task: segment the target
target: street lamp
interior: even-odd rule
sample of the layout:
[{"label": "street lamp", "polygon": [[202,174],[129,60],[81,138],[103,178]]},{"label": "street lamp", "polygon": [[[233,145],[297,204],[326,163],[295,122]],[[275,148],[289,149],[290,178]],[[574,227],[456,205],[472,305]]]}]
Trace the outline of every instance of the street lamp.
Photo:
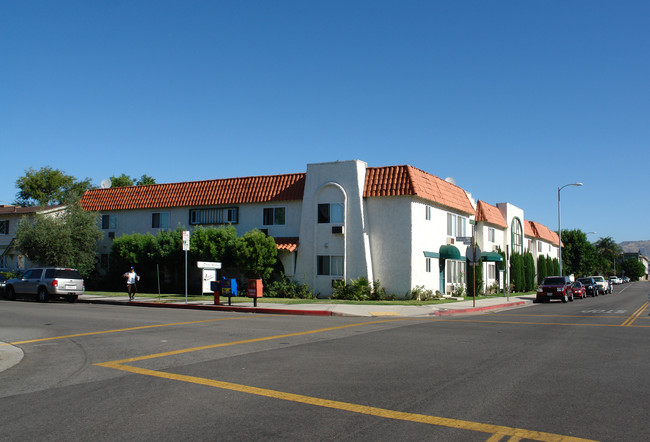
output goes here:
[{"label": "street lamp", "polygon": [[560,276],[563,276],[562,255],[561,222],[560,196],[560,191],[564,188],[570,186],[582,186],[584,183],[578,182],[579,183],[574,183],[563,185],[565,186],[558,187],[558,228],[559,242],[558,246],[559,264]]}]

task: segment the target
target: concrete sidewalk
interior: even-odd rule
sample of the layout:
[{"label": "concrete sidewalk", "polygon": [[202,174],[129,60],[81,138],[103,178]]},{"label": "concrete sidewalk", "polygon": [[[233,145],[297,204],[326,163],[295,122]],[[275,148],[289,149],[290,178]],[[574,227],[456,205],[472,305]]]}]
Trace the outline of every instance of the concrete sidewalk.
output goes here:
[{"label": "concrete sidewalk", "polygon": [[133,301],[129,301],[128,296],[118,297],[107,297],[85,294],[79,297],[79,302],[164,308],[177,308],[256,313],[320,316],[345,316],[368,317],[391,316],[401,317],[434,316],[442,316],[488,312],[519,307],[531,304],[534,299],[534,295],[498,297],[473,301],[460,301],[441,304],[417,306],[403,305],[343,304],[279,304],[258,300],[257,307],[253,307],[253,301],[240,303],[234,303],[229,307],[223,297],[220,305],[215,305],[212,297],[206,295],[205,300],[186,302],[181,300],[171,302],[167,300],[159,301],[157,297],[139,296]]}]

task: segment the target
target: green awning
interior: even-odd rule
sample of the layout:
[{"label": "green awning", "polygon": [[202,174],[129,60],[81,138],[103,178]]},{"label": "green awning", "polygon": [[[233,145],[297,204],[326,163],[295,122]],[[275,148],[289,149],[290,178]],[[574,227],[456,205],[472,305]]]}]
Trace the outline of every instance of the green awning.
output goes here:
[{"label": "green awning", "polygon": [[460,252],[455,246],[451,245],[442,245],[439,250],[440,258],[443,259],[461,260],[461,256]]},{"label": "green awning", "polygon": [[503,261],[503,258],[499,253],[495,252],[482,252],[481,255],[483,261],[492,262],[499,262]]},{"label": "green awning", "polygon": [[440,254],[435,252],[432,252],[424,251],[424,256],[428,258],[440,258]]}]

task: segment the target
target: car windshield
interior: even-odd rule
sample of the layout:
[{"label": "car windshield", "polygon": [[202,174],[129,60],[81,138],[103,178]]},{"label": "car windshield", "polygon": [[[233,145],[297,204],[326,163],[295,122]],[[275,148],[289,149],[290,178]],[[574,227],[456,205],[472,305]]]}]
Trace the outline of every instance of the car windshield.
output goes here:
[{"label": "car windshield", "polygon": [[565,282],[564,278],[560,277],[548,277],[544,279],[544,284],[547,285],[563,285]]},{"label": "car windshield", "polygon": [[579,281],[580,282],[584,284],[586,283],[587,284],[591,283],[593,281],[589,278],[580,278]]}]

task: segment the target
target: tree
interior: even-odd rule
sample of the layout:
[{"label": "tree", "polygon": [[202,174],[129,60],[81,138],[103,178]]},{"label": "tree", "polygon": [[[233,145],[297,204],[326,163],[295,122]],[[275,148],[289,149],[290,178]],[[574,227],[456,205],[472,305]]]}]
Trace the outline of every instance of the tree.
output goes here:
[{"label": "tree", "polygon": [[592,244],[588,242],[586,234],[579,229],[574,230],[566,230],[562,232],[563,251],[562,253],[564,270],[566,274],[574,274],[577,276],[586,276],[594,274],[596,269],[597,257],[596,249]]},{"label": "tree", "polygon": [[245,273],[248,278],[255,278],[268,279],[272,273],[274,265],[277,259],[277,248],[273,237],[268,236],[259,230],[255,229],[246,233],[237,239],[237,246],[235,252],[235,258],[238,265]]},{"label": "tree", "polygon": [[625,260],[621,263],[621,267],[624,272],[624,275],[632,279],[633,280],[637,280],[645,275],[646,271],[645,265],[634,258],[630,258]]},{"label": "tree", "polygon": [[111,183],[111,187],[125,187],[137,185],[138,186],[145,185],[156,184],[156,180],[148,175],[144,174],[137,180],[123,173],[119,176],[110,176]]},{"label": "tree", "polygon": [[78,203],[73,203],[68,206],[62,214],[56,215],[37,215],[33,223],[26,217],[22,219],[17,230],[16,236],[18,247],[30,260],[43,266],[72,267],[77,269],[87,278],[95,267],[97,241],[102,238],[102,233],[98,226],[97,219],[97,213],[84,211]]},{"label": "tree", "polygon": [[524,261],[525,283],[525,291],[529,291],[534,290],[536,286],[535,281],[535,262],[532,253],[526,252],[524,255]]},{"label": "tree", "polygon": [[616,274],[615,263],[622,252],[621,247],[610,237],[601,238],[594,245],[598,255],[598,267],[602,274],[608,273],[612,274]]},{"label": "tree", "polygon": [[548,276],[547,269],[547,263],[546,265],[547,260],[545,255],[541,255],[538,257],[537,270],[537,280],[538,284],[541,284],[546,276]]},{"label": "tree", "polygon": [[64,204],[69,202],[78,200],[86,190],[92,187],[89,177],[82,181],[78,181],[72,176],[64,174],[61,170],[44,167],[36,171],[31,167],[25,171],[25,176],[19,178],[16,182],[16,186],[19,190],[15,203],[24,207],[37,205],[42,206],[57,204]]},{"label": "tree", "polygon": [[125,187],[132,186],[135,184],[133,179],[124,173],[119,176],[111,176],[110,179],[111,183],[111,187]]}]

